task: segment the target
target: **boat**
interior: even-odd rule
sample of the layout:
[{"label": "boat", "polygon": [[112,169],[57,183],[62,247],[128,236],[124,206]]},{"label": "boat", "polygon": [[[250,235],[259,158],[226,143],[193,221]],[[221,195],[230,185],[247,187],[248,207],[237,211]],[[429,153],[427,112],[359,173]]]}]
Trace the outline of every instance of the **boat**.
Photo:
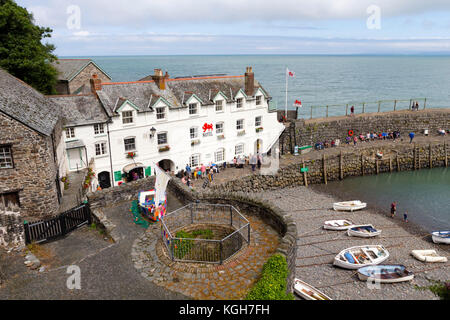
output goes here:
[{"label": "boat", "polygon": [[355,225],[350,228],[349,228],[347,232],[348,236],[353,236],[367,238],[373,237],[377,236],[381,234],[381,230],[378,230],[374,228],[372,224],[367,224],[365,225]]},{"label": "boat", "polygon": [[336,211],[349,211],[354,212],[352,211],[360,210],[366,208],[367,204],[368,203],[364,203],[358,200],[356,200],[352,201],[338,202],[333,204],[333,209]]},{"label": "boat", "polygon": [[332,300],[331,298],[317,289],[310,285],[299,279],[295,278],[294,280],[293,287],[295,293],[304,299],[309,300]]},{"label": "boat", "polygon": [[155,202],[156,191],[154,190],[143,191],[139,192],[138,197],[138,201],[140,210],[143,216],[153,221],[159,221],[165,215],[167,206],[167,199],[162,203],[156,205]]},{"label": "boat", "polygon": [[363,267],[358,269],[358,276],[360,280],[365,281],[373,281],[381,283],[396,283],[400,282],[411,281],[414,277],[414,273],[407,270],[405,266],[401,265],[375,265],[373,266],[369,266]]},{"label": "boat", "polygon": [[432,232],[432,239],[434,243],[450,244],[450,231],[434,231],[436,232]]},{"label": "boat", "polygon": [[365,245],[361,246],[357,246],[345,249],[340,252],[334,259],[333,265],[348,269],[358,269],[364,266],[377,265],[385,261],[389,256],[389,252],[381,245]]},{"label": "boat", "polygon": [[420,261],[425,262],[429,262],[433,263],[440,262],[447,262],[447,258],[443,256],[439,256],[435,250],[412,250],[411,253],[414,257]]},{"label": "boat", "polygon": [[347,220],[332,220],[328,221],[325,221],[323,227],[324,229],[331,230],[341,231],[342,230],[346,230],[353,226],[354,225],[351,221]]}]

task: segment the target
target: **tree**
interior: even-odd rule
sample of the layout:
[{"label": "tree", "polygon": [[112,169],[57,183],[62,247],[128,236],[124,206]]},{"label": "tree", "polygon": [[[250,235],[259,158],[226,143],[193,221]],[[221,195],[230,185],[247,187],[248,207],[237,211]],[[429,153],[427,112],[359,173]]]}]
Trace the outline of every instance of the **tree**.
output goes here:
[{"label": "tree", "polygon": [[35,25],[33,15],[23,8],[16,4],[15,0],[0,0],[0,67],[6,70],[11,74],[22,80],[44,94],[52,94],[56,93],[55,86],[57,82],[58,71],[50,64],[58,58],[53,53],[55,46],[48,43],[43,44],[41,40],[51,37],[52,29],[41,27]]}]

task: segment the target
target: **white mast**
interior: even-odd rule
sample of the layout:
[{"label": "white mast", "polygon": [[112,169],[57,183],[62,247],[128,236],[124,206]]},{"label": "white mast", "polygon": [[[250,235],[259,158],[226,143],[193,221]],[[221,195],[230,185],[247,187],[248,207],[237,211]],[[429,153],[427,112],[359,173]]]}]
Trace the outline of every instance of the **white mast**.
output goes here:
[{"label": "white mast", "polygon": [[285,117],[287,120],[287,114],[288,110],[287,112],[288,100],[288,69],[286,66],[286,92],[285,109]]}]

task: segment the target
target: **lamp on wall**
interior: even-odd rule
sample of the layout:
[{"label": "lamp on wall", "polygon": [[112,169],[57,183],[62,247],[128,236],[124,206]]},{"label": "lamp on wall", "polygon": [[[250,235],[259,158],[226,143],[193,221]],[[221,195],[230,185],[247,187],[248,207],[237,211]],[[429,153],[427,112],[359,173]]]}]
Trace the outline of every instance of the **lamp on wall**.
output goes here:
[{"label": "lamp on wall", "polygon": [[153,127],[150,129],[151,134],[150,132],[150,138],[153,138],[154,137],[157,130]]}]

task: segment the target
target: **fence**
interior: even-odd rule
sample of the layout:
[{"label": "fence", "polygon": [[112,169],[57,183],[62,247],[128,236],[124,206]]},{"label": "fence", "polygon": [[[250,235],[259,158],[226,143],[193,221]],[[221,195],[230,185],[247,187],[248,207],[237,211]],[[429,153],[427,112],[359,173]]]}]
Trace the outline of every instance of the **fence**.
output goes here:
[{"label": "fence", "polygon": [[[232,257],[245,245],[250,244],[250,226],[249,222],[236,208],[231,205],[192,203],[166,215],[161,221],[162,222],[161,237],[170,256],[173,261],[210,263],[221,264],[228,259]],[[200,225],[205,225],[213,229],[201,230],[194,228]]]},{"label": "fence", "polygon": [[[352,105],[354,108],[355,114],[360,113],[382,112],[402,110],[413,110],[415,102],[421,102],[419,108],[426,109],[427,105],[427,98],[412,98],[414,99],[382,100],[371,102],[357,102],[344,104],[324,105],[314,105],[304,108],[297,108],[297,115],[310,118],[317,117],[342,116],[349,116]],[[317,116],[317,110],[319,110],[319,114]],[[309,110],[309,116],[308,113],[308,108]]]},{"label": "fence", "polygon": [[39,243],[41,242],[53,240],[64,236],[70,232],[86,224],[91,224],[91,212],[88,205],[84,204],[67,211],[54,218],[47,220],[43,220],[30,223],[26,222],[24,223],[25,241],[27,245],[33,242]]}]

